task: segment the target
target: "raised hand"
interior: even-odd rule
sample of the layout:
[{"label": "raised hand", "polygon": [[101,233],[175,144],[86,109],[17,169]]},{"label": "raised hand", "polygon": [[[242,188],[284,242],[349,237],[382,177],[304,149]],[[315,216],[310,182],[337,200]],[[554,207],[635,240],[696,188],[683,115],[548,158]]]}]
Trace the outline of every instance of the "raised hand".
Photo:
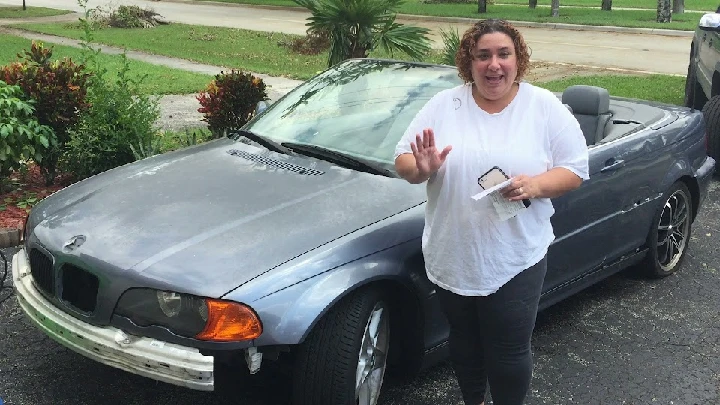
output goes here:
[{"label": "raised hand", "polygon": [[449,144],[440,152],[438,151],[435,144],[434,131],[431,129],[424,129],[422,137],[418,133],[416,136],[416,142],[411,142],[411,147],[419,174],[423,177],[428,177],[437,171],[441,167],[452,148]]}]

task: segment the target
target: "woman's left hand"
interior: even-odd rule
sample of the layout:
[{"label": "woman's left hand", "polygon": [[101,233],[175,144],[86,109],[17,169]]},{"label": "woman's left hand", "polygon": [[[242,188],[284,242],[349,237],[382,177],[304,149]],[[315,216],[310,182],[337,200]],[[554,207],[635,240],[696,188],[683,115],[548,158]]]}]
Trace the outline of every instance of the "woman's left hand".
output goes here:
[{"label": "woman's left hand", "polygon": [[501,190],[501,195],[511,201],[519,201],[525,199],[539,198],[540,194],[540,189],[537,180],[532,177],[524,175],[519,175],[514,177],[510,185]]}]

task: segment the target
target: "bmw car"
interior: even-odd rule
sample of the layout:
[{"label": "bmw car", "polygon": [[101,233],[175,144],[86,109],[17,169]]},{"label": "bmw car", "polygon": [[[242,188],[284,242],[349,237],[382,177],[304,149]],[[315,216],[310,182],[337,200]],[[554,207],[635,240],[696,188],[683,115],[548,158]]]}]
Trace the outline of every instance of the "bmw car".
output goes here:
[{"label": "bmw car", "polygon": [[[354,59],[340,63],[299,86],[225,138],[149,158],[102,173],[65,188],[34,206],[24,229],[24,247],[13,257],[12,274],[19,305],[34,325],[57,342],[95,361],[155,380],[206,392],[215,389],[218,365],[232,364],[254,374],[270,363],[292,370],[292,403],[299,405],[376,405],[386,370],[417,371],[447,357],[448,325],[438,305],[435,287],[426,278],[421,243],[426,199],[425,188],[400,179],[393,167],[394,147],[417,112],[436,92],[462,84],[454,67],[375,59]],[[680,270],[690,242],[693,222],[703,202],[716,162],[707,155],[707,131],[701,112],[689,108],[611,97],[605,88],[578,85],[556,95],[574,113],[584,133],[590,157],[590,179],[579,188],[555,200],[553,222],[556,238],[549,251],[541,304],[543,309],[629,266],[652,277],[663,277]]]}]

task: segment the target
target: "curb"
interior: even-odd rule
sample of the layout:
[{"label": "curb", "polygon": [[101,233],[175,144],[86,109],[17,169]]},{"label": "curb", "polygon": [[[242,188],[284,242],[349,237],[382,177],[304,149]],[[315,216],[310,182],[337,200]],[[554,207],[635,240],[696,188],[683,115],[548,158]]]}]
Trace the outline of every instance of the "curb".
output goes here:
[{"label": "curb", "polygon": [[8,228],[0,228],[0,248],[7,248],[16,246],[20,244],[20,229]]}]

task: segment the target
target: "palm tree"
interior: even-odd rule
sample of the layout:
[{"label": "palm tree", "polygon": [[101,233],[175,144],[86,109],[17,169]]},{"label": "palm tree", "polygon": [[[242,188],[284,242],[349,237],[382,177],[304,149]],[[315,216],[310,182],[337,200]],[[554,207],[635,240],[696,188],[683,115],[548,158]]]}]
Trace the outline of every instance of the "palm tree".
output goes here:
[{"label": "palm tree", "polygon": [[657,16],[656,21],[660,23],[668,23],[672,21],[672,13],[671,0],[658,0],[657,11]]},{"label": "palm tree", "polygon": [[430,49],[430,43],[427,36],[429,29],[403,25],[395,22],[396,11],[403,0],[293,0],[298,4],[309,9],[312,14],[307,24],[309,33],[329,36],[330,46],[328,67],[350,58],[366,58],[371,50],[381,47],[391,55],[396,51],[401,51],[414,59],[422,59]]}]

